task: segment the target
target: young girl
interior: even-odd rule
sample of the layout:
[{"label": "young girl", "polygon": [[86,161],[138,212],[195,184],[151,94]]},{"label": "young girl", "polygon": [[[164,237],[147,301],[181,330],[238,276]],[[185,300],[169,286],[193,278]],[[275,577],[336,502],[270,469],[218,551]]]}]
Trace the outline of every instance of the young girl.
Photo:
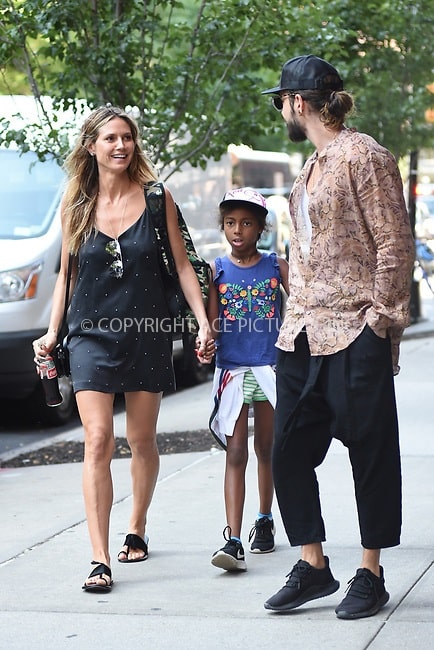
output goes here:
[{"label": "young girl", "polygon": [[249,537],[251,553],[267,553],[274,550],[274,525],[271,510],[274,489],[272,477],[271,456],[273,437],[273,420],[276,397],[274,364],[276,360],[275,344],[281,321],[281,283],[288,292],[288,263],[274,253],[260,253],[257,248],[260,237],[266,226],[267,207],[264,197],[251,188],[240,188],[227,193],[220,205],[220,225],[231,248],[230,254],[222,258],[217,258],[212,265],[213,279],[209,295],[208,318],[217,339],[216,367],[213,388],[214,407],[210,420],[210,428],[215,437],[227,451],[225,473],[224,490],[227,525],[223,532],[226,544],[213,554],[211,561],[214,566],[230,571],[246,571],[244,551],[240,538],[245,495],[245,472],[248,460],[248,427],[249,407],[253,403],[254,421],[254,447],[258,464],[259,512]]}]

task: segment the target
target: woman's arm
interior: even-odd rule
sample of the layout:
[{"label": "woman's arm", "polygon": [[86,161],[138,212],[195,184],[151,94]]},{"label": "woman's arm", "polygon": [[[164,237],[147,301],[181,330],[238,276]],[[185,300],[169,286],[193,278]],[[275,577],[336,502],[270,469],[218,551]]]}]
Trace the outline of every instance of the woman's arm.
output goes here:
[{"label": "woman's arm", "polygon": [[210,363],[215,350],[215,346],[202,297],[200,286],[193,268],[188,259],[183,240],[178,226],[177,213],[174,201],[170,192],[165,187],[166,201],[166,217],[168,236],[182,290],[187,301],[194,314],[199,326],[198,336],[199,344],[198,356],[201,361]]},{"label": "woman's arm", "polygon": [[213,281],[215,277],[215,261],[210,264],[211,268],[211,272],[212,276],[209,288],[207,310],[208,321],[209,321],[214,338],[217,339],[219,334],[219,320],[218,297],[218,293]]},{"label": "woman's arm", "polygon": [[[34,351],[36,356],[46,356],[56,346],[57,342],[58,334],[62,324],[64,311],[64,304],[66,291],[69,256],[69,242],[65,235],[65,218],[62,204],[61,214],[62,226],[62,239],[61,262],[60,268],[53,293],[52,305],[50,319],[48,329],[46,333],[38,339],[33,342]],[[69,297],[71,297],[75,283],[77,272],[76,263],[73,263],[70,282]]]}]

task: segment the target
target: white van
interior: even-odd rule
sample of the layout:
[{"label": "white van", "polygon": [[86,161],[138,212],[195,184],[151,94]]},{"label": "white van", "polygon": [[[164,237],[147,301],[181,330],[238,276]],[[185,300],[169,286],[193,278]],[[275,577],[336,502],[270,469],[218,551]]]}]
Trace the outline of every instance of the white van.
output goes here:
[{"label": "white van", "polygon": [[[49,322],[53,292],[60,266],[61,238],[60,203],[64,179],[63,171],[54,160],[39,161],[33,151],[21,154],[17,149],[0,149],[0,399],[28,399],[28,407],[37,419],[47,425],[59,425],[65,423],[74,411],[75,401],[70,378],[58,379],[64,403],[52,409],[46,406],[40,381],[35,369],[32,341],[45,333]],[[181,339],[174,341],[174,358],[177,381],[180,386],[191,386],[209,379],[209,367],[198,363],[194,348],[194,336],[184,351]]]},{"label": "white van", "polygon": [[[61,237],[60,203],[64,182],[64,174],[54,158],[40,162],[33,150],[22,153],[15,147],[6,148],[0,147],[0,399],[26,400],[26,406],[35,418],[46,424],[64,424],[70,417],[76,405],[70,378],[61,378],[59,382],[64,401],[59,407],[46,407],[40,381],[33,360],[32,341],[46,332],[51,310],[52,296],[60,265]],[[0,96],[0,123],[3,128],[27,128],[28,146],[32,148],[38,132],[49,132],[49,125],[43,117],[54,115],[50,98],[43,98],[44,113],[31,96],[12,96]],[[209,367],[198,363],[193,336],[184,349],[182,340],[175,340],[173,352],[177,382],[180,386],[191,386],[209,379]],[[56,124],[63,127],[69,140],[73,141],[77,120],[70,110],[56,114]],[[83,104],[80,110],[83,116],[88,109]]]},{"label": "white van", "polygon": [[62,170],[54,160],[39,161],[33,151],[21,154],[17,149],[0,149],[0,397],[4,399],[29,399],[29,407],[41,421],[47,424],[61,424],[71,417],[75,403],[70,378],[59,379],[63,402],[59,407],[51,408],[45,406],[41,383],[35,369],[33,358],[32,341],[45,333],[48,325],[53,291],[60,265],[61,233],[59,208],[64,176]]}]

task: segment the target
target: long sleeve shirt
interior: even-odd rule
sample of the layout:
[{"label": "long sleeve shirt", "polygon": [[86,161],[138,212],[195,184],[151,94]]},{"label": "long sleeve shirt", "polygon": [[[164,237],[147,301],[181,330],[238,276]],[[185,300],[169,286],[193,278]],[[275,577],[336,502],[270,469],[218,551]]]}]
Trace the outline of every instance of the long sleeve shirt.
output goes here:
[{"label": "long sleeve shirt", "polygon": [[[414,260],[414,243],[403,194],[402,180],[395,160],[391,153],[368,135],[359,133],[352,129],[345,129],[319,153],[315,152],[306,162],[294,184],[290,198],[292,233],[289,260],[289,294],[284,322],[276,346],[287,351],[294,351],[294,340],[304,326],[312,355],[329,355],[346,348],[360,333],[366,324],[380,337],[390,336],[394,369],[398,371],[399,344],[404,329],[409,323],[409,306],[411,279]],[[308,213],[312,228],[310,245],[308,254],[297,232],[297,216],[310,172],[315,163],[319,164],[320,178],[309,194]]]}]

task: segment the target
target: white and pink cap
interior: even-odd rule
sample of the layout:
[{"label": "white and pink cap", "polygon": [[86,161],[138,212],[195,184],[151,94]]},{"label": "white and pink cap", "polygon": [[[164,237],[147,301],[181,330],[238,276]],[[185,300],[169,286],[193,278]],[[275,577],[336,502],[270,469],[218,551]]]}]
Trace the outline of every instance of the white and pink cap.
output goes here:
[{"label": "white and pink cap", "polygon": [[251,204],[262,209],[265,217],[268,213],[265,198],[258,192],[252,188],[248,187],[239,188],[226,192],[220,204],[220,207],[233,202],[239,202]]}]

